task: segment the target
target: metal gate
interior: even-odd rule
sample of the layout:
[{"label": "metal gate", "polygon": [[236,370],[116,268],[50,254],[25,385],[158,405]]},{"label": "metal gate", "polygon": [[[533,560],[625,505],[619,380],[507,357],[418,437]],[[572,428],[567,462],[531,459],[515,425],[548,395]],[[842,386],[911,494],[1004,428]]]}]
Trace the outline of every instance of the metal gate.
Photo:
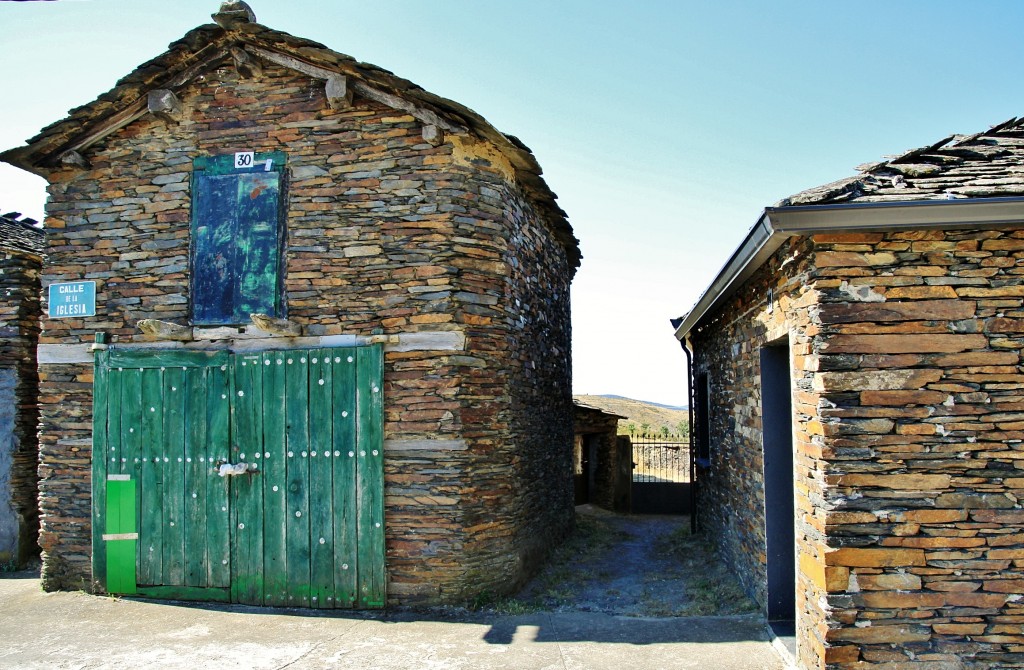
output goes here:
[{"label": "metal gate", "polygon": [[632,511],[636,513],[657,514],[691,514],[690,493],[691,482],[690,471],[690,455],[688,443],[663,441],[642,437],[633,437]]},{"label": "metal gate", "polygon": [[304,349],[241,354],[172,350],[111,349],[97,354],[94,396],[93,492],[93,577],[111,593],[137,593],[153,597],[226,601],[257,605],[351,608],[383,608],[385,596],[382,417],[382,356],[380,346],[345,349]]}]

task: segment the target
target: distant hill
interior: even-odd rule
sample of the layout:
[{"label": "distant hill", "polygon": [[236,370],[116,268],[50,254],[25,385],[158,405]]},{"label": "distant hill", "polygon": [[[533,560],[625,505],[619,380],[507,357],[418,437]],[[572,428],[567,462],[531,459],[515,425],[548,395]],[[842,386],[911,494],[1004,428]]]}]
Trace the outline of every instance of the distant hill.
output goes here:
[{"label": "distant hill", "polygon": [[574,396],[579,398],[586,397],[595,397],[616,400],[625,400],[631,402],[637,402],[656,407],[673,410],[687,411],[687,406],[676,406],[644,401],[635,400],[622,396],[611,394],[602,394],[598,396],[586,396],[584,395]]},{"label": "distant hill", "polygon": [[649,433],[661,434],[663,426],[668,428],[669,434],[681,438],[684,433],[680,429],[680,424],[688,426],[688,412],[686,408],[674,407],[612,395],[581,395],[573,395],[574,400],[582,404],[600,409],[627,418],[619,421],[618,433],[623,434],[630,434],[629,428],[631,423],[637,435],[646,423]]}]

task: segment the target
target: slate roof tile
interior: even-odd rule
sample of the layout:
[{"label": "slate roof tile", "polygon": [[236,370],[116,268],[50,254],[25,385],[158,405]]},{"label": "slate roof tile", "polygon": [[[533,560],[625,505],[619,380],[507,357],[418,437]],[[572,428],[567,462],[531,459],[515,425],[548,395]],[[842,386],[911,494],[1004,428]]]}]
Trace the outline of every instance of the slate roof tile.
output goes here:
[{"label": "slate roof tile", "polygon": [[934,144],[911,150],[889,159],[860,166],[858,175],[803,191],[779,202],[777,206],[784,206],[946,199],[970,197],[1004,197],[1024,195],[1024,118],[1014,117],[983,132],[967,135],[952,135]]},{"label": "slate roof tile", "polygon": [[0,216],[0,249],[21,253],[25,253],[40,257],[44,254],[45,246],[45,235],[43,229],[36,226],[36,222],[29,218],[22,218],[19,212],[11,212]]}]

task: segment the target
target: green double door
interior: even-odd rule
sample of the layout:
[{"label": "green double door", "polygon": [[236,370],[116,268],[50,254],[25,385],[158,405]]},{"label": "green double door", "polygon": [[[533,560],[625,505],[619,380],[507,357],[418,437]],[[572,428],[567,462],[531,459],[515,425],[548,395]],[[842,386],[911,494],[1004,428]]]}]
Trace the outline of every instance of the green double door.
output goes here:
[{"label": "green double door", "polygon": [[257,605],[326,608],[380,608],[385,602],[382,409],[382,352],[378,346],[237,353],[165,350],[113,349],[97,353],[94,401],[93,485],[93,577],[111,593],[135,593],[155,597],[226,601]]}]

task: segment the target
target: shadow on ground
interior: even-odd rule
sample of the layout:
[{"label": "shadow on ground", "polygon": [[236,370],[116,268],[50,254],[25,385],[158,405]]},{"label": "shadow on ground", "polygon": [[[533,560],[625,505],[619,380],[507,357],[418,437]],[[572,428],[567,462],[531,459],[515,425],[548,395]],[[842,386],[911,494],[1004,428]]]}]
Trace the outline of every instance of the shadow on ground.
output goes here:
[{"label": "shadow on ground", "polygon": [[[497,606],[377,612],[340,612],[172,602],[92,596],[80,592],[42,593],[36,573],[7,573],[0,581],[0,602],[4,602],[4,616],[0,618],[0,668],[180,668],[189,670],[220,668],[284,669],[340,668],[482,670],[613,669],[647,667],[664,669],[781,670],[786,666],[770,645],[763,619],[754,613],[725,616],[678,616],[697,602],[690,589],[694,569],[679,561],[659,562],[687,535],[676,530],[687,522],[681,518],[635,523],[636,519],[582,510],[580,531],[532,585],[519,597],[501,602],[521,609],[535,597],[538,609],[512,613]],[[649,616],[627,603],[644,589],[662,604],[648,607],[677,614]],[[569,565],[576,577],[561,585],[556,604],[545,607],[551,586]],[[605,572],[609,561],[642,568]],[[639,592],[622,580],[628,572]]]}]

